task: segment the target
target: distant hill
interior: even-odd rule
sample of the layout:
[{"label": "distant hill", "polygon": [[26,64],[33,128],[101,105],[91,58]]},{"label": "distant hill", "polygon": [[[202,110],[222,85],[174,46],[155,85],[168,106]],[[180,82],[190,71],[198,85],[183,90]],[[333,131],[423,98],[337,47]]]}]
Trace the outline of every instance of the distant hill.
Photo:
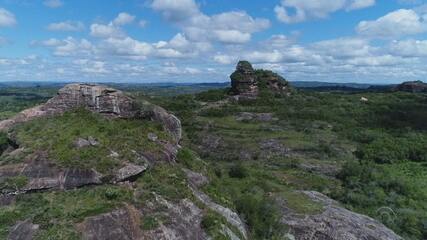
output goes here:
[{"label": "distant hill", "polygon": [[[175,83],[171,82],[155,83],[116,83],[106,82],[101,84],[103,84],[128,91],[144,90],[147,94],[156,93],[153,95],[173,95],[197,93],[203,91],[214,89],[230,87],[230,82],[216,83]],[[397,85],[364,84],[358,83],[337,83],[329,82],[307,81],[295,81],[290,82],[291,86],[300,89],[319,91],[347,91],[351,92],[362,91],[386,91],[392,89]],[[0,82],[0,88],[33,88],[37,87],[52,88],[60,88],[67,84],[67,82]]]}]

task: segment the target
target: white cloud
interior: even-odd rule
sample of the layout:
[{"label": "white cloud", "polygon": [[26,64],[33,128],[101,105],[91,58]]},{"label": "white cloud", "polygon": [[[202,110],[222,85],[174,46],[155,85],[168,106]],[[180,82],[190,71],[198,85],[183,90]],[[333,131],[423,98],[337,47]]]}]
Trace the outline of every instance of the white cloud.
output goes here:
[{"label": "white cloud", "polygon": [[251,62],[258,63],[260,62],[265,63],[275,63],[282,62],[284,59],[284,53],[283,53],[278,50],[274,50],[269,52],[270,51],[265,52],[255,51],[248,53],[242,58],[250,60]]},{"label": "white cloud", "polygon": [[251,37],[251,35],[252,34],[243,32],[236,30],[216,30],[214,31],[213,32],[214,36],[218,41],[226,43],[241,44],[245,43],[250,41]]},{"label": "white cloud", "polygon": [[347,8],[347,10],[356,10],[365,8],[370,7],[374,5],[376,1],[374,0],[352,0],[350,4]]},{"label": "white cloud", "polygon": [[312,49],[325,56],[331,56],[335,58],[343,58],[370,56],[376,49],[370,45],[369,41],[365,39],[357,38],[337,38],[339,39],[328,40],[317,42],[311,45]]},{"label": "white cloud", "polygon": [[89,61],[84,65],[82,67],[80,72],[92,74],[99,75],[110,73],[111,72],[107,69],[106,68],[106,63],[101,61]]},{"label": "white cloud", "polygon": [[85,39],[78,40],[72,37],[68,37],[62,40],[54,38],[42,41],[34,41],[30,44],[33,46],[42,46],[47,48],[52,49],[53,55],[58,56],[65,57],[74,56],[91,55],[96,50],[92,43]]},{"label": "white cloud", "polygon": [[238,61],[238,57],[222,54],[218,54],[213,57],[213,60],[218,63],[228,65],[234,63]]},{"label": "white cloud", "polygon": [[127,57],[133,57],[136,59],[144,59],[153,52],[153,47],[149,43],[141,42],[129,37],[123,38],[109,38],[103,41],[101,48],[110,53],[118,56]]},{"label": "white cloud", "polygon": [[418,40],[408,39],[410,40],[398,41],[393,41],[389,47],[390,54],[407,57],[427,57],[427,40]]},{"label": "white cloud", "polygon": [[375,4],[375,0],[282,0],[280,4],[275,6],[274,10],[276,14],[277,19],[282,22],[287,23],[297,23],[305,21],[311,19],[326,18],[332,13],[342,9],[350,10],[354,10],[369,7]]},{"label": "white cloud", "polygon": [[359,57],[351,59],[347,62],[349,63],[356,66],[394,66],[398,64],[404,63],[405,61],[403,58],[397,57],[390,55],[381,55],[379,56]]},{"label": "white cloud", "polygon": [[154,0],[150,6],[155,10],[161,12],[163,16],[168,20],[173,21],[180,21],[185,20],[199,14],[199,9],[196,3],[192,0]]},{"label": "white cloud", "polygon": [[123,31],[112,24],[111,23],[107,25],[95,23],[90,26],[90,32],[91,36],[101,38],[114,38],[123,37],[126,35],[122,32]]},{"label": "white cloud", "polygon": [[60,0],[46,0],[42,3],[46,6],[50,8],[58,8],[62,6],[63,6],[64,3]]},{"label": "white cloud", "polygon": [[52,23],[47,26],[47,29],[50,31],[80,31],[84,30],[85,27],[83,23],[79,21],[66,21],[64,22]]},{"label": "white cloud", "polygon": [[135,20],[135,16],[129,14],[124,12],[120,13],[119,14],[113,21],[113,24],[117,26],[120,26],[125,25],[131,23]]},{"label": "white cloud", "polygon": [[253,18],[243,11],[236,11],[226,12],[210,16],[206,15],[200,11],[194,0],[154,0],[151,6],[154,10],[159,11],[165,18],[167,20],[177,25],[191,41],[199,42],[214,41],[233,44],[241,44],[250,41],[252,34],[258,32],[262,31],[270,27],[270,21],[267,19],[257,18]]},{"label": "white cloud", "polygon": [[119,13],[117,17],[112,21],[107,24],[95,23],[90,26],[90,34],[95,37],[102,38],[119,38],[124,37],[127,35],[122,31],[121,26],[131,23],[132,23],[136,17],[124,12],[121,13]]},{"label": "white cloud", "polygon": [[427,23],[425,18],[420,16],[413,10],[403,9],[399,9],[388,14],[373,21],[363,21],[358,24],[356,31],[361,35],[376,38],[390,38],[402,36],[406,35],[410,35],[419,34],[427,31]]},{"label": "white cloud", "polygon": [[3,8],[0,8],[0,27],[8,27],[16,25],[17,22],[15,17],[14,14]]}]

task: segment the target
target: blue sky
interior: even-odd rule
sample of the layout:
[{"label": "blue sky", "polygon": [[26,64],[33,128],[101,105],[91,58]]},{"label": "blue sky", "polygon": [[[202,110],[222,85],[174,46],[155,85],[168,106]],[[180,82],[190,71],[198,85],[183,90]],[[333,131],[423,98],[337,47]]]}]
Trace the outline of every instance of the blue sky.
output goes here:
[{"label": "blue sky", "polygon": [[85,81],[118,82],[225,82],[239,59],[249,60],[258,68],[270,69],[278,72],[290,81],[313,81],[379,83],[395,83],[411,80],[427,80],[427,1],[420,0],[210,0],[0,0],[0,81]]}]

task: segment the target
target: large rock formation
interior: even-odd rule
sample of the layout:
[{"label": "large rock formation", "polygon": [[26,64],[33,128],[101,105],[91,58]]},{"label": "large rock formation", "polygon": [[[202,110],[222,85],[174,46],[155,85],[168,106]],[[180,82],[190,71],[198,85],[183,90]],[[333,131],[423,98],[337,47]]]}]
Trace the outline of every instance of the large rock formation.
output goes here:
[{"label": "large rock formation", "polygon": [[411,81],[409,82],[405,82],[395,87],[394,91],[401,91],[410,92],[414,93],[427,92],[427,83],[425,83],[421,81]]},{"label": "large rock formation", "polygon": [[342,207],[335,201],[320,193],[312,191],[305,191],[304,194],[314,201],[322,205],[324,210],[317,214],[302,215],[295,212],[286,206],[286,201],[281,201],[282,215],[281,222],[288,227],[288,239],[309,240],[313,239],[332,240],[358,240],[362,239],[371,240],[401,240],[403,239],[379,222],[369,217],[352,212]]},{"label": "large rock formation", "polygon": [[289,84],[284,78],[277,74],[271,71],[263,70],[254,70],[251,64],[247,61],[241,61],[237,64],[236,71],[230,76],[231,80],[231,92],[233,95],[240,96],[244,98],[255,98],[258,96],[259,92],[265,89],[270,91],[276,94],[284,94],[289,92]]},{"label": "large rock formation", "polygon": [[[105,174],[100,173],[93,169],[64,168],[57,165],[47,152],[37,151],[19,157],[19,163],[13,164],[0,165],[0,191],[6,194],[14,194],[37,190],[58,189],[71,189],[87,185],[121,182],[129,180],[145,171],[148,167],[148,163],[163,161],[171,162],[175,161],[178,152],[181,135],[181,125],[180,120],[162,108],[146,102],[138,102],[121,91],[99,85],[87,84],[70,84],[59,90],[57,95],[44,104],[24,111],[10,119],[0,122],[0,131],[7,131],[17,124],[29,121],[41,117],[58,115],[76,108],[85,108],[93,112],[99,113],[108,118],[141,118],[153,121],[159,122],[170,135],[170,140],[156,140],[155,143],[159,146],[160,152],[144,151],[136,154],[140,155],[138,165],[124,161],[116,168]],[[100,145],[95,138],[90,137],[86,139],[77,139],[73,147],[82,148]],[[10,142],[15,144],[2,154],[6,158],[15,154],[25,147],[17,145],[12,139],[14,134],[10,134]],[[19,184],[13,183],[19,180]]]},{"label": "large rock formation", "polygon": [[94,112],[100,113],[107,117],[130,118],[148,118],[161,123],[174,139],[177,144],[181,138],[181,124],[179,119],[162,108],[151,104],[147,102],[139,103],[134,99],[121,91],[101,85],[91,84],[70,84],[59,90],[57,95],[44,104],[24,111],[18,114],[14,117],[0,122],[0,131],[8,129],[16,124],[28,121],[38,117],[60,114],[75,108],[82,107]]}]

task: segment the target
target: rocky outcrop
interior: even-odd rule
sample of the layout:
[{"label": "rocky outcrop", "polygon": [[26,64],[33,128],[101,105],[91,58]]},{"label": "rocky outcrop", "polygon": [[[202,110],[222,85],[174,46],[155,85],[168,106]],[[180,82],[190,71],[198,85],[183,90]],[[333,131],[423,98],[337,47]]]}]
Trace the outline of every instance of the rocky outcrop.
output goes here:
[{"label": "rocky outcrop", "polygon": [[142,233],[140,229],[140,220],[141,216],[138,210],[131,206],[127,206],[126,208],[116,210],[112,212],[91,217],[86,218],[84,222],[79,225],[78,227],[82,234],[84,240],[119,240],[138,240],[142,239]]},{"label": "rocky outcrop", "polygon": [[[139,165],[125,162],[124,166],[116,170],[112,170],[110,174],[106,175],[100,173],[93,169],[65,168],[61,168],[50,162],[47,157],[47,153],[34,153],[24,163],[0,166],[0,191],[7,195],[36,191],[43,190],[66,190],[89,185],[96,185],[106,183],[114,183],[128,181],[132,180],[148,169],[148,162],[141,160]],[[2,187],[2,183],[9,183],[5,185]],[[2,199],[7,197],[2,197]]]},{"label": "rocky outcrop", "polygon": [[241,61],[237,64],[236,71],[230,76],[231,80],[232,92],[236,95],[244,95],[250,97],[256,97],[259,91],[258,86],[257,78],[255,72],[255,71],[250,63],[246,61]]},{"label": "rocky outcrop", "polygon": [[35,235],[39,228],[39,225],[37,225],[33,224],[30,220],[26,220],[26,221],[19,222],[13,226],[9,233],[7,240],[32,240],[34,235]]},{"label": "rocky outcrop", "polygon": [[245,239],[247,239],[248,235],[245,224],[241,219],[238,214],[230,209],[220,205],[212,201],[210,197],[204,193],[200,191],[194,186],[190,186],[192,190],[194,196],[201,202],[213,211],[215,211],[226,219],[228,223],[238,229]]},{"label": "rocky outcrop", "polygon": [[289,83],[285,79],[279,75],[271,71],[263,70],[254,70],[251,64],[247,61],[241,61],[237,64],[236,71],[230,76],[231,80],[231,92],[237,100],[241,99],[252,99],[256,98],[261,90],[265,89],[275,94],[288,94],[290,89]]},{"label": "rocky outcrop", "polygon": [[116,173],[114,179],[115,181],[120,182],[133,178],[134,178],[138,176],[146,170],[147,170],[148,166],[148,163],[142,166],[140,165],[136,165],[131,163],[127,163],[124,167],[120,168]]},{"label": "rocky outcrop", "polygon": [[15,179],[21,179],[19,184],[11,184],[12,186],[5,187],[0,190],[6,193],[14,193],[52,189],[71,189],[87,185],[100,184],[101,182],[102,175],[94,170],[80,169],[61,169],[46,161],[41,162],[34,162],[4,166],[0,167],[0,182],[12,182],[17,180]]},{"label": "rocky outcrop", "polygon": [[286,200],[280,203],[282,210],[282,217],[281,222],[288,227],[289,231],[287,235],[293,239],[306,240],[316,239],[329,240],[343,240],[341,239],[352,240],[366,239],[373,240],[401,240],[402,238],[397,235],[392,231],[379,222],[369,217],[352,212],[342,207],[335,201],[320,193],[311,191],[304,191],[303,193],[308,196],[311,200],[321,204],[323,207],[322,213],[304,215],[298,214],[286,206]]},{"label": "rocky outcrop", "polygon": [[176,144],[180,141],[182,132],[180,120],[162,108],[146,102],[144,106],[131,97],[119,90],[100,85],[92,84],[70,84],[59,90],[57,95],[44,104],[30,109],[25,110],[10,119],[0,122],[0,131],[8,129],[18,123],[26,122],[38,117],[47,116],[64,113],[66,111],[80,107],[85,108],[93,112],[99,113],[107,117],[128,118],[149,118],[162,124],[166,130],[170,133]]},{"label": "rocky outcrop", "polygon": [[257,113],[245,112],[241,112],[236,115],[236,121],[254,121],[265,122],[269,122],[279,120],[276,118],[274,118],[272,113]]},{"label": "rocky outcrop", "polygon": [[[77,225],[77,229],[82,233],[83,239],[88,240],[136,240],[147,239],[170,240],[183,240],[192,239],[205,240],[209,239],[206,233],[201,227],[201,223],[203,216],[203,211],[188,199],[183,199],[178,202],[171,202],[155,194],[155,200],[144,203],[144,208],[138,209],[133,206],[129,205],[111,212],[98,215],[86,218],[83,222]],[[162,218],[153,227],[153,229],[146,229],[142,227],[145,218],[156,219],[156,217]]]},{"label": "rocky outcrop", "polygon": [[421,81],[412,81],[408,82],[405,82],[401,84],[396,86],[394,89],[396,91],[412,92],[413,93],[427,92],[427,83],[425,83]]},{"label": "rocky outcrop", "polygon": [[[147,208],[142,210],[146,214],[160,214],[161,218],[166,219],[168,221],[163,221],[154,229],[143,231],[143,239],[175,240],[185,240],[190,239],[205,240],[210,239],[204,230],[202,229],[201,224],[204,212],[191,201],[187,199],[183,199],[178,202],[172,202],[165,199],[160,196],[156,195],[155,202],[146,205],[153,204]],[[161,212],[158,211],[162,208]]]}]

